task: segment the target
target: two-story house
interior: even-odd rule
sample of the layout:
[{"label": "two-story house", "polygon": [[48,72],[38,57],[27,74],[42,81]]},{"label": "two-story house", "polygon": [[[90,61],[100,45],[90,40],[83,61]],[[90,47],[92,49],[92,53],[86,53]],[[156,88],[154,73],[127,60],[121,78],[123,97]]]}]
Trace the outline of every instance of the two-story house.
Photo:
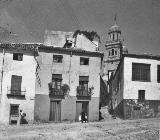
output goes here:
[{"label": "two-story house", "polygon": [[19,110],[21,110],[26,113],[26,118],[29,122],[34,120],[34,99],[35,95],[36,71],[37,64],[35,58],[36,60],[37,52],[37,45],[35,44],[0,44],[0,122],[3,123],[8,124],[8,123],[12,124],[17,123],[18,116],[19,112]]},{"label": "two-story house", "polygon": [[[71,121],[78,121],[80,113],[83,111],[87,114],[89,121],[99,120],[99,108],[100,86],[100,77],[101,61],[102,53],[98,52],[92,52],[78,49],[57,47],[49,46],[45,46],[41,45],[39,48],[39,52],[38,61],[40,67],[38,72],[40,79],[40,84],[38,81],[36,84],[35,108],[35,120],[46,121],[53,121],[55,122],[68,120]],[[64,85],[68,85],[69,89],[68,95],[63,92]]]},{"label": "two-story house", "polygon": [[126,119],[145,118],[152,117],[156,117],[160,116],[160,57],[158,56],[143,55],[129,54],[125,54],[122,58],[115,73],[112,77],[110,81],[110,93],[112,96],[112,106],[115,114],[122,118]]}]

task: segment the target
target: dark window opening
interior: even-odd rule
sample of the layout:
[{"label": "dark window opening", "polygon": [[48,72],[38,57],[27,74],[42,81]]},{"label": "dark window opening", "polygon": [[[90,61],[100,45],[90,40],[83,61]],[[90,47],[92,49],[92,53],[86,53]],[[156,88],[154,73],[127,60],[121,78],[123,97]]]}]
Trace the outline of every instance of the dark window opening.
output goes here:
[{"label": "dark window opening", "polygon": [[55,89],[59,89],[60,90],[61,89],[62,81],[62,74],[52,74],[52,88]]},{"label": "dark window opening", "polygon": [[136,63],[132,63],[132,80],[134,81],[138,81],[149,82],[150,80],[150,64]]},{"label": "dark window opening", "polygon": [[160,65],[158,65],[157,68],[157,82],[160,83]]},{"label": "dark window opening", "polygon": [[109,50],[109,57],[111,55]]},{"label": "dark window opening", "polygon": [[145,100],[145,90],[138,90],[138,99],[141,100]]},{"label": "dark window opening", "polygon": [[112,49],[112,55],[114,55],[114,49]]},{"label": "dark window opening", "polygon": [[23,59],[23,54],[21,53],[13,53],[13,60],[22,61]]},{"label": "dark window opening", "polygon": [[117,50],[115,50],[115,55],[117,55]]},{"label": "dark window opening", "polygon": [[53,55],[53,62],[58,63],[62,63],[63,57],[62,55]]},{"label": "dark window opening", "polygon": [[80,65],[89,65],[89,58],[84,58],[80,57]]}]

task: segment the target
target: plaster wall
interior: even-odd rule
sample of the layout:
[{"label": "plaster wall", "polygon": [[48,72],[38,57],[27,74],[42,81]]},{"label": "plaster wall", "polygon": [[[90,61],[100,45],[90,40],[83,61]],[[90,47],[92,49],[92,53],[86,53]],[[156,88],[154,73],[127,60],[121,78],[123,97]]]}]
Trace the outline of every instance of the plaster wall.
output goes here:
[{"label": "plaster wall", "polygon": [[98,120],[99,107],[100,87],[100,74],[101,58],[99,57],[95,57],[87,56],[89,57],[89,65],[80,65],[80,57],[88,57],[86,56],[80,56],[76,55],[62,54],[61,55],[63,55],[63,62],[61,63],[57,63],[53,62],[53,55],[60,55],[60,54],[61,53],[51,53],[39,52],[40,54],[38,59],[39,61],[40,67],[39,74],[41,81],[41,86],[39,86],[36,82],[36,93],[35,110],[35,114],[38,119],[48,121],[49,119],[50,102],[49,93],[48,83],[50,83],[52,79],[52,74],[62,74],[62,84],[68,84],[70,87],[69,97],[65,97],[65,99],[62,99],[61,104],[61,120],[75,120],[76,110],[76,106],[77,96],[76,98],[77,90],[77,86],[79,86],[79,76],[89,76],[89,84],[88,82],[89,87],[93,86],[94,88],[93,93],[91,100],[89,100],[89,120]]},{"label": "plaster wall", "polygon": [[[41,52],[39,57],[41,57],[40,67],[41,67],[39,73],[41,81],[41,88],[37,83],[36,92],[38,94],[43,94],[47,95],[49,94],[48,83],[51,82],[52,78],[52,74],[62,74],[62,83],[64,84],[68,84],[70,87],[70,95],[72,96],[76,96],[76,89],[78,85],[79,87],[79,76],[89,76],[89,84],[88,82],[89,87],[92,86],[94,87],[94,91],[93,97],[99,97],[100,95],[100,75],[101,58],[99,57],[89,57],[89,65],[80,65],[80,57],[84,57],[82,56],[73,55],[71,56],[67,54],[62,54],[63,56],[63,62],[61,63],[54,63],[53,60],[53,53],[47,53]],[[54,53],[59,55],[61,55],[57,53]]]},{"label": "plaster wall", "polygon": [[[0,117],[0,121],[3,123],[9,123],[10,104],[19,104],[19,109],[22,109],[26,114],[26,119],[29,121],[33,121],[34,117],[34,106],[35,88],[35,78],[36,62],[35,62],[33,54],[25,53],[23,55],[23,61],[17,61],[13,60],[13,52],[17,52],[15,51],[6,51],[4,57],[4,61],[3,72],[4,70],[3,76],[3,80],[1,74],[2,84],[2,91],[1,96],[2,96],[1,100]],[[25,99],[8,98],[7,95],[9,88],[10,90],[11,84],[11,79],[12,75],[15,75],[22,76],[22,80],[21,89],[22,91],[26,90],[25,97]],[[0,56],[1,57],[0,59],[1,61],[3,60],[3,56],[1,51]],[[2,71],[2,62],[0,62],[0,68]]]},{"label": "plaster wall", "polygon": [[[145,90],[145,99],[148,100],[160,100],[160,83],[157,82],[157,65],[160,65],[160,61],[151,59],[145,59],[131,58],[125,57],[124,60],[124,91],[123,98],[126,99],[138,99],[138,90]],[[141,63],[150,64],[150,77],[151,81],[149,82],[132,81],[132,63]]]},{"label": "plaster wall", "polygon": [[50,31],[46,30],[45,32],[44,39],[44,45],[49,46],[59,47],[63,47],[66,42],[67,37],[68,38],[72,38],[73,32],[69,32],[57,31]]},{"label": "plaster wall", "polygon": [[79,48],[89,51],[96,51],[98,48],[98,44],[97,46],[98,42],[97,44],[93,42],[88,39],[83,35],[81,34],[82,35],[77,35],[76,42],[76,47]]},{"label": "plaster wall", "polygon": [[[50,99],[48,95],[38,94],[36,94],[35,101],[35,118],[34,116],[35,121],[49,122],[50,110]],[[60,100],[61,102],[61,121],[75,121],[76,115],[76,101],[79,101],[76,96],[68,96],[70,97],[65,97],[65,99]],[[89,109],[88,120],[90,121],[94,121],[99,119],[99,98],[97,97],[92,97],[90,101],[89,99]]]}]

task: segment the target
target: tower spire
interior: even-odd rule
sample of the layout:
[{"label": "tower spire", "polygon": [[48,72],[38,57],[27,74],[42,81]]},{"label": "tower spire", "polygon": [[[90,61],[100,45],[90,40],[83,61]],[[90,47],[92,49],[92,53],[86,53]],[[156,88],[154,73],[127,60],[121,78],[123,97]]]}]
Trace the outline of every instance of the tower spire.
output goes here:
[{"label": "tower spire", "polygon": [[114,20],[115,25],[117,25],[117,13],[115,13]]}]

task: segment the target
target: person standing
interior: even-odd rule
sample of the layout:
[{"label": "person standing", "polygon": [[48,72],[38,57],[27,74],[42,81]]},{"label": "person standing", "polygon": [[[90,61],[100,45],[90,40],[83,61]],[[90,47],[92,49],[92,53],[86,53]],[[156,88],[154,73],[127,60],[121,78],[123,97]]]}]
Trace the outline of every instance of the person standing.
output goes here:
[{"label": "person standing", "polygon": [[19,126],[21,124],[21,120],[23,113],[22,109],[21,111],[20,109],[18,118],[17,122],[17,126]]}]

